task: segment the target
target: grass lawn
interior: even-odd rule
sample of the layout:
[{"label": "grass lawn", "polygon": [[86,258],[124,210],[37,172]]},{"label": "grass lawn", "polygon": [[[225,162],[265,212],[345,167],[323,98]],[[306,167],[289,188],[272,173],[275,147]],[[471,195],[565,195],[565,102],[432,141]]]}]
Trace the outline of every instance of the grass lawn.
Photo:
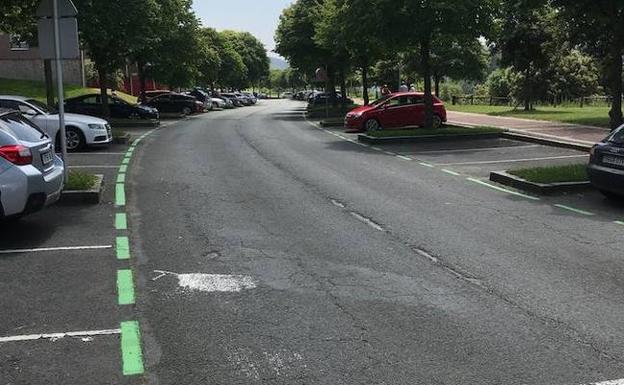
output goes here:
[{"label": "grass lawn", "polygon": [[[41,81],[17,80],[0,78],[0,94],[7,95],[18,95],[30,97],[45,102],[46,100],[46,94],[45,83]],[[74,97],[93,92],[99,93],[99,89],[85,88],[75,85],[65,84],[65,90],[64,94],[66,98]],[[121,98],[129,102],[134,104],[137,102],[137,98],[119,91],[115,93]]]},{"label": "grass lawn", "polygon": [[65,186],[65,190],[80,191],[84,191],[93,188],[98,178],[94,175],[79,171],[70,171],[69,173],[67,182]]},{"label": "grass lawn", "polygon": [[426,129],[422,128],[408,129],[383,130],[368,132],[367,135],[378,138],[389,137],[403,137],[426,136],[438,136],[461,135],[492,134],[504,132],[504,130],[497,128],[483,126],[470,128],[453,126],[448,125],[437,129]]},{"label": "grass lawn", "polygon": [[485,114],[493,116],[515,117],[529,119],[534,119],[602,127],[609,127],[609,117],[608,113],[610,108],[605,106],[569,107],[557,107],[541,106],[533,111],[525,111],[507,106],[467,105],[455,105],[447,104],[446,108],[451,111],[467,112]]},{"label": "grass lawn", "polygon": [[572,165],[531,168],[507,171],[508,173],[521,178],[530,182],[539,183],[544,183],[579,182],[588,181],[587,166],[586,164],[576,164]]}]

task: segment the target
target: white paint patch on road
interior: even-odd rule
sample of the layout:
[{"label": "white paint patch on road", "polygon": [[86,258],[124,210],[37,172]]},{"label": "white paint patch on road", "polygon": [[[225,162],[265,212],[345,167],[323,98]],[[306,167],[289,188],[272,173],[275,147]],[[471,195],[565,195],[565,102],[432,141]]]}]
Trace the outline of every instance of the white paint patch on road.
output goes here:
[{"label": "white paint patch on road", "polygon": [[184,289],[193,291],[210,292],[239,292],[248,289],[252,289],[256,287],[256,283],[250,276],[240,275],[210,274],[197,273],[181,274],[158,270],[153,272],[161,274],[157,279],[165,275],[171,275],[177,277],[179,286]]},{"label": "white paint patch on road", "polygon": [[98,336],[120,334],[122,330],[118,329],[107,329],[105,330],[82,331],[58,333],[38,334],[24,335],[0,337],[0,343],[32,341],[46,339],[54,341],[68,337],[80,337],[83,342],[91,342],[93,336]]},{"label": "white paint patch on road", "polygon": [[402,155],[397,155],[396,157],[400,159],[408,161],[412,161],[412,158]]},{"label": "white paint patch on road", "polygon": [[376,223],[370,219],[363,216],[358,213],[354,212],[350,212],[353,217],[373,228],[376,230],[384,232],[386,230],[380,225]]},{"label": "white paint patch on road", "polygon": [[347,208],[346,207],[344,204],[334,199],[331,199],[332,204],[337,207],[343,209]]},{"label": "white paint patch on road", "polygon": [[620,379],[616,380],[611,380],[607,381],[599,382],[588,384],[586,385],[624,385],[624,379]]},{"label": "white paint patch on road", "polygon": [[510,163],[529,162],[533,161],[556,160],[568,159],[579,158],[585,158],[589,157],[589,154],[584,154],[582,155],[570,155],[566,156],[546,157],[531,158],[519,159],[497,160],[493,161],[480,161],[470,162],[450,163],[438,164],[438,166],[468,165],[496,164],[505,163]]},{"label": "white paint patch on road", "polygon": [[0,250],[0,254],[11,254],[28,253],[39,252],[62,251],[87,250],[92,250],[111,249],[113,245],[98,245],[94,246],[80,246],[58,247],[41,248],[19,249],[14,249]]}]

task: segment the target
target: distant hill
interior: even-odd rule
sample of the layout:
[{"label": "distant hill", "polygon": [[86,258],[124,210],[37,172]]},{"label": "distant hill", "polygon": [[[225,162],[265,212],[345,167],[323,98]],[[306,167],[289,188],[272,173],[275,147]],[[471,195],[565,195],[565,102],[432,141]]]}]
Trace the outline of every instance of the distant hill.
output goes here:
[{"label": "distant hill", "polygon": [[274,57],[270,57],[270,69],[276,69],[283,70],[289,67],[289,66],[288,62],[280,58]]}]

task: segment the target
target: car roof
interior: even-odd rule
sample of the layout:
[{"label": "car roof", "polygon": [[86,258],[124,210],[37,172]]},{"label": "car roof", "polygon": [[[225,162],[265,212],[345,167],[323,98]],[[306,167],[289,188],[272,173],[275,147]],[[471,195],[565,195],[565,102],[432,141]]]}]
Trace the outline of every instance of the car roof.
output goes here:
[{"label": "car roof", "polygon": [[[422,92],[398,92],[390,94],[390,96],[424,96],[424,93]],[[431,95],[434,96],[435,98],[435,95]]]},{"label": "car roof", "polygon": [[6,99],[19,101],[23,101],[31,99],[33,99],[28,97],[17,95],[0,95],[1,100],[2,99]]},{"label": "car roof", "polygon": [[19,113],[19,111],[12,109],[4,108],[0,108],[0,116],[2,116],[14,113]]}]

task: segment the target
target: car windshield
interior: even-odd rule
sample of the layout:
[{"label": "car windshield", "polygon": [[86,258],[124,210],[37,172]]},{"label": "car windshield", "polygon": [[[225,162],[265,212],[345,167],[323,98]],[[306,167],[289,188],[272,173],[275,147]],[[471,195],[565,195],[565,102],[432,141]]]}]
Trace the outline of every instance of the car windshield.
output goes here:
[{"label": "car windshield", "polygon": [[389,95],[386,95],[372,102],[371,105],[376,106],[378,106],[384,103],[393,96]]},{"label": "car windshield", "polygon": [[611,134],[607,139],[608,142],[613,143],[620,144],[624,144],[624,125],[622,125]]},{"label": "car windshield", "polygon": [[51,107],[44,103],[34,99],[27,99],[26,102],[33,105],[44,112],[50,114],[56,114],[57,110]]}]

